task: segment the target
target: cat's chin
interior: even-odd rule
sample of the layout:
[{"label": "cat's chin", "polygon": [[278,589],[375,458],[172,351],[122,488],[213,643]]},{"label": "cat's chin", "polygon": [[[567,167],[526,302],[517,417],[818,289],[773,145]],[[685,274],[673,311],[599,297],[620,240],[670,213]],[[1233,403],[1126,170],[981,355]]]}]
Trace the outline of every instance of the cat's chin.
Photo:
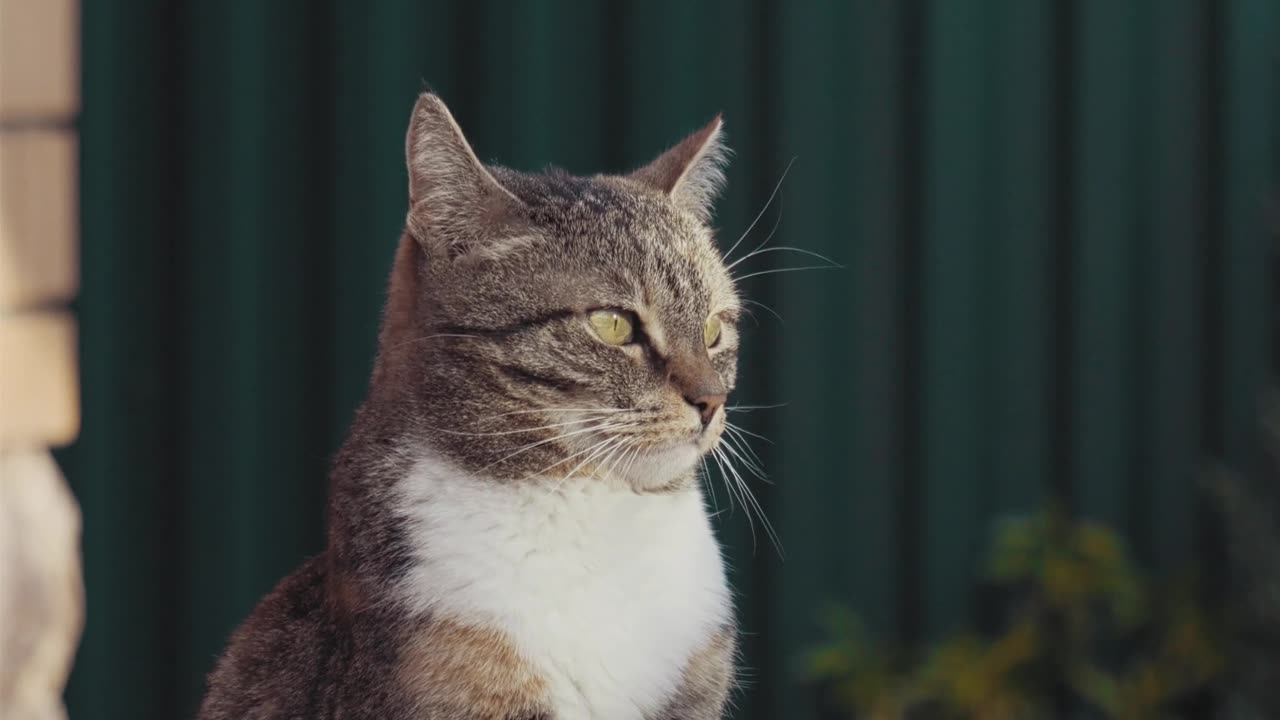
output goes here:
[{"label": "cat's chin", "polygon": [[652,491],[679,485],[681,480],[691,477],[702,458],[709,453],[719,441],[723,428],[723,412],[709,427],[695,433],[691,439],[648,450],[627,466],[616,479],[641,492]]},{"label": "cat's chin", "polygon": [[623,471],[619,479],[638,491],[652,491],[672,486],[691,473],[701,458],[703,453],[695,443],[689,442],[662,448],[656,448],[641,455]]}]

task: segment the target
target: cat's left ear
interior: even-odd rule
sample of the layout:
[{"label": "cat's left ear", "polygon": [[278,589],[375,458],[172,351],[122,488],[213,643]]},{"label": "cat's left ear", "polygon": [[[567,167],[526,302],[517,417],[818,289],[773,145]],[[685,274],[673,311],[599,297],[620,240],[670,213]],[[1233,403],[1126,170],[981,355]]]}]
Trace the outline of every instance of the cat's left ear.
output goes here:
[{"label": "cat's left ear", "polygon": [[705,223],[710,222],[713,212],[713,205],[723,187],[725,179],[724,170],[730,152],[723,140],[723,118],[718,114],[711,122],[662,154],[648,165],[632,173],[629,177],[650,186],[667,195],[679,206],[693,214]]},{"label": "cat's left ear", "polygon": [[508,234],[512,225],[519,221],[522,203],[494,177],[493,173],[479,160],[443,101],[436,94],[426,93],[420,96],[414,107],[406,140],[406,155],[409,183],[409,211],[406,225],[413,236],[428,248],[445,250],[454,257],[485,247]]}]

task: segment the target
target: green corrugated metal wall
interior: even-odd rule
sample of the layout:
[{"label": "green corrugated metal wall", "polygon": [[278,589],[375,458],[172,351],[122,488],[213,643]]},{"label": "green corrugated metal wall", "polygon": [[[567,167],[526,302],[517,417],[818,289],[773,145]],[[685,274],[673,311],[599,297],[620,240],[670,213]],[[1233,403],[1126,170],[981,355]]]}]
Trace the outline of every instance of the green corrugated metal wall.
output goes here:
[{"label": "green corrugated metal wall", "polygon": [[[84,435],[62,458],[84,508],[89,623],[68,698],[74,718],[156,718],[189,715],[224,637],[278,578],[320,546],[325,467],[364,389],[387,268],[403,215],[402,138],[408,110],[424,80],[445,95],[482,156],[530,170],[552,162],[578,172],[631,168],[720,110],[737,153],[718,220],[726,246],[746,228],[794,157],[779,198],[744,244],[759,240],[782,212],[775,241],[833,256],[845,269],[750,279],[750,296],[778,310],[748,329],[740,403],[787,405],[746,415],[747,426],[776,440],[759,448],[777,484],[756,487],[784,541],[786,560],[752,537],[740,511],[720,520],[738,586],[752,681],[738,718],[816,718],[815,695],[795,680],[795,654],[818,636],[817,613],[831,601],[851,603],[888,637],[929,638],[965,622],[975,611],[973,580],[991,517],[1065,495],[1079,512],[1125,527],[1144,561],[1171,570],[1203,556],[1212,524],[1193,487],[1208,456],[1249,461],[1253,411],[1269,353],[1267,210],[1280,170],[1280,5],[1273,0],[725,2],[531,3],[163,2],[85,0],[82,142]],[[803,259],[772,253],[751,269]]]}]

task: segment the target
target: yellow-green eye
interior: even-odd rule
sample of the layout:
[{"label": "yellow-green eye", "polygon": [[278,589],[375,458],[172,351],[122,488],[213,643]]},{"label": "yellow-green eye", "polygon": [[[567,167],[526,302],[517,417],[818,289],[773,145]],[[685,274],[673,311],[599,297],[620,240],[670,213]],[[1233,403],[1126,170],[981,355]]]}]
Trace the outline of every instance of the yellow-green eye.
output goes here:
[{"label": "yellow-green eye", "polygon": [[632,342],[634,335],[634,328],[630,318],[623,313],[615,310],[598,310],[590,314],[589,320],[597,335],[607,344],[620,346]]},{"label": "yellow-green eye", "polygon": [[716,315],[712,315],[707,319],[704,331],[704,337],[705,345],[709,348],[714,346],[719,341],[721,334],[721,323],[720,318]]}]

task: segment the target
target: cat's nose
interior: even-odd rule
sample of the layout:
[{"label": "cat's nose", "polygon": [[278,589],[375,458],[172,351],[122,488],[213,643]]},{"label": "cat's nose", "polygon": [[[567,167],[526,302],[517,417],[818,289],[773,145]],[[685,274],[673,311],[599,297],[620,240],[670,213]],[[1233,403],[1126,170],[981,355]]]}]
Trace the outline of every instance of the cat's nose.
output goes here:
[{"label": "cat's nose", "polygon": [[723,393],[707,393],[694,396],[685,396],[685,400],[691,404],[700,414],[702,424],[704,428],[709,425],[718,409],[724,405],[727,396]]},{"label": "cat's nose", "polygon": [[709,425],[718,409],[723,406],[726,400],[727,389],[718,373],[703,349],[700,354],[693,352],[684,353],[669,359],[668,378],[685,400],[698,411],[704,428]]}]

